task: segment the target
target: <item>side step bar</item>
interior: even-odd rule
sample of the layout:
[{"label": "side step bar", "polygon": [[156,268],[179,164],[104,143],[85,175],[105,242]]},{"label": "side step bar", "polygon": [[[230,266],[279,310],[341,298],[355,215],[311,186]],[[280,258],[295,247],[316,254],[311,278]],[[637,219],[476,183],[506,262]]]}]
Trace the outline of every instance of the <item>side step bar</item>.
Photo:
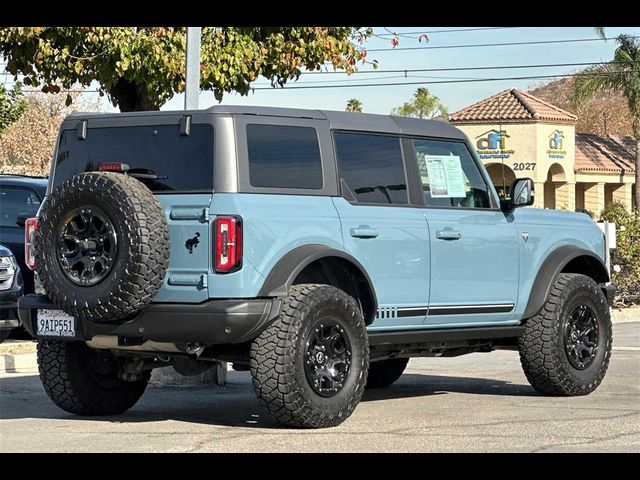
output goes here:
[{"label": "side step bar", "polygon": [[505,326],[501,327],[482,327],[470,328],[436,329],[404,330],[400,331],[369,332],[368,336],[370,346],[378,346],[388,344],[394,345],[405,344],[412,344],[467,340],[481,340],[510,338],[519,337],[524,331],[524,326]]}]

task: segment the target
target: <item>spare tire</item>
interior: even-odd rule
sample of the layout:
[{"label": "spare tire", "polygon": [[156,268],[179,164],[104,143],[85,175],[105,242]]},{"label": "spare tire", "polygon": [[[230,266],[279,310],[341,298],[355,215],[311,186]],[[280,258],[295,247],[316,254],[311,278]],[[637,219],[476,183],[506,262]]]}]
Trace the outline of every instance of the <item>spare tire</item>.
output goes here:
[{"label": "spare tire", "polygon": [[168,267],[170,247],[168,225],[160,202],[143,183],[125,174],[110,172],[89,172],[76,175],[62,183],[43,203],[35,241],[37,271],[47,294],[56,305],[67,313],[81,319],[87,318],[98,321],[121,321],[132,317],[151,301],[161,287]]}]

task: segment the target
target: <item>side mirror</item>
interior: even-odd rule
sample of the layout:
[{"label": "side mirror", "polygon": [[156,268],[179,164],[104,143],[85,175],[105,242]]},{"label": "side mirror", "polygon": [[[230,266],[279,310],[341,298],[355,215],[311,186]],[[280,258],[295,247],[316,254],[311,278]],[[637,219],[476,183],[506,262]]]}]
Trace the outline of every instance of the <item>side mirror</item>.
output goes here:
[{"label": "side mirror", "polygon": [[19,226],[23,228],[25,227],[26,220],[29,218],[33,217],[35,215],[32,213],[25,213],[17,216],[16,223]]},{"label": "side mirror", "polygon": [[529,206],[533,204],[535,199],[535,189],[533,180],[530,178],[518,178],[512,183],[510,188],[511,198],[510,200],[502,200],[501,205],[503,210],[511,210],[520,207]]}]

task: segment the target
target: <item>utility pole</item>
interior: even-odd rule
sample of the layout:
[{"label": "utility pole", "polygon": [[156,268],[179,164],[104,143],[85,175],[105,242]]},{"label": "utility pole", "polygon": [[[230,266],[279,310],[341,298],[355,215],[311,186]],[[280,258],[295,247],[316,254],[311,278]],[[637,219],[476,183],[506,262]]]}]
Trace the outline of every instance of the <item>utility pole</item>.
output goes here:
[{"label": "utility pole", "polygon": [[187,27],[186,65],[185,105],[184,106],[185,110],[199,109],[199,99],[200,87],[199,83],[200,79],[200,58],[201,36],[201,27]]}]

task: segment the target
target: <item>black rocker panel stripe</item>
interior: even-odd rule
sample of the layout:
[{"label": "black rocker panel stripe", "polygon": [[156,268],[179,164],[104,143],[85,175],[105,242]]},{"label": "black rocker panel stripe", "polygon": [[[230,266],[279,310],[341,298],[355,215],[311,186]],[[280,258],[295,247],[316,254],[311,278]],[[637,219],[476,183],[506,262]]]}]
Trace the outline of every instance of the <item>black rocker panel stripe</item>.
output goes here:
[{"label": "black rocker panel stripe", "polygon": [[461,305],[457,306],[453,305],[449,306],[425,307],[398,307],[396,317],[398,318],[418,316],[426,315],[430,316],[441,315],[466,314],[491,313],[503,313],[513,311],[514,305],[512,304],[501,304],[497,305]]},{"label": "black rocker panel stripe", "polygon": [[418,316],[422,316],[426,315],[428,311],[428,307],[419,307],[413,308],[397,308],[397,318],[409,317]]},{"label": "black rocker panel stripe", "polygon": [[446,306],[430,307],[428,313],[429,316],[438,315],[467,314],[492,313],[503,313],[512,311],[515,305],[511,304],[501,304],[499,305],[486,305]]}]

